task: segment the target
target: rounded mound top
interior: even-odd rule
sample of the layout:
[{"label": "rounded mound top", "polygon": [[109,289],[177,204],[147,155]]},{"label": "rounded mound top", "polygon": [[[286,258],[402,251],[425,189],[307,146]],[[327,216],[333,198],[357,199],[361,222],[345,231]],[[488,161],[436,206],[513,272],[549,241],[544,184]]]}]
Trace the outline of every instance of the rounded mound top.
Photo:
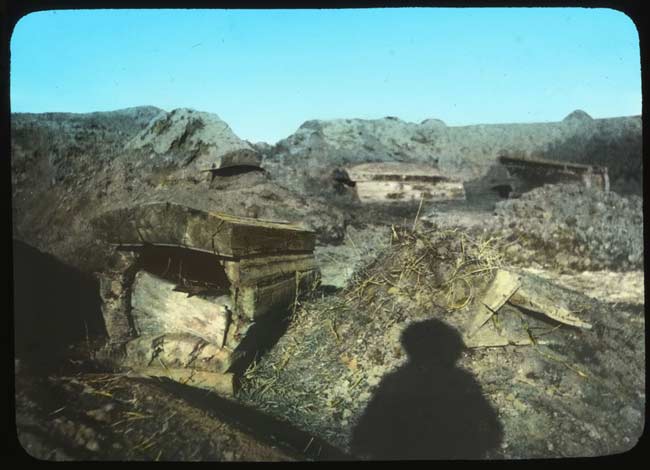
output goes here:
[{"label": "rounded mound top", "polygon": [[308,120],[301,124],[299,128],[300,129],[319,130],[321,127],[322,129],[323,121],[315,119],[313,120]]},{"label": "rounded mound top", "polygon": [[434,127],[441,127],[439,128],[447,127],[445,122],[439,119],[428,118],[430,119],[428,119],[423,120],[420,124],[421,126]]},{"label": "rounded mound top", "polygon": [[216,157],[242,148],[251,150],[251,146],[237,137],[223,120],[217,114],[196,111],[188,108],[178,108],[168,113],[162,112],[151,121],[146,128],[127,143],[127,148],[131,149],[150,148],[157,154],[175,153],[186,157],[188,163],[193,162],[201,166],[216,163]]},{"label": "rounded mound top", "polygon": [[563,120],[563,122],[574,121],[588,122],[593,121],[593,119],[589,114],[582,110],[576,110],[567,115]]}]

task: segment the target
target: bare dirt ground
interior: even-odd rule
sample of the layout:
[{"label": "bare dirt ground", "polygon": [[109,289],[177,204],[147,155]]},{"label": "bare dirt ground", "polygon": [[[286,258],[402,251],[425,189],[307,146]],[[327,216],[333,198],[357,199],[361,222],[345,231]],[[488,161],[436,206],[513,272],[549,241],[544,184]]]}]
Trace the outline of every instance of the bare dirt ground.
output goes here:
[{"label": "bare dirt ground", "polygon": [[228,461],[294,461],[298,454],[290,449],[268,440],[264,441],[236,427],[168,392],[152,381],[132,379],[118,375],[79,373],[74,375],[52,376],[46,378],[17,376],[17,422],[20,444],[31,456],[45,460],[111,460],[192,461],[205,460]]},{"label": "bare dirt ground", "polygon": [[[60,358],[63,365],[57,370],[35,370],[33,362],[23,359],[17,361],[15,387],[16,422],[19,443],[28,455],[40,460],[215,461],[287,461],[341,458],[342,453],[284,421],[263,415],[254,410],[205,390],[199,390],[166,380],[136,377],[107,370],[87,359],[87,351],[79,352],[86,345],[80,345],[76,352]],[[304,450],[310,442],[313,448]]]}]

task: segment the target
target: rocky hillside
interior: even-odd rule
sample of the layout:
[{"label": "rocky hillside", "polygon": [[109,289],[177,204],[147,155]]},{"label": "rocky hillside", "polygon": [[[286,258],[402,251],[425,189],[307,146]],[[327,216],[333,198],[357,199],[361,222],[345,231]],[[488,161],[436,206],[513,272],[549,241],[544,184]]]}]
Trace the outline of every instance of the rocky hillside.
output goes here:
[{"label": "rocky hillside", "polygon": [[613,188],[625,192],[641,192],[641,116],[600,119],[593,119],[583,111],[575,111],[560,122],[519,124],[495,124],[452,127],[437,119],[427,119],[419,124],[406,122],[394,117],[373,120],[347,119],[307,121],[293,134],[266,151],[266,165],[271,168],[274,175],[295,186],[304,185],[304,191],[314,187],[314,181],[329,177],[332,169],[337,165],[370,161],[393,161],[438,163],[443,172],[467,180],[483,176],[501,150],[537,157],[609,165]]},{"label": "rocky hillside", "polygon": [[164,113],[161,109],[149,106],[131,108],[109,112],[98,112],[86,114],[62,113],[14,113],[11,117],[12,159],[12,187],[19,190],[30,177],[38,176],[42,180],[41,187],[46,184],[55,185],[84,176],[89,166],[95,169],[101,168],[121,153],[125,142],[150,123],[153,118]]},{"label": "rocky hillside", "polygon": [[[201,208],[263,218],[303,221],[307,226],[318,231],[321,243],[339,242],[343,238],[346,224],[358,218],[360,210],[335,193],[331,179],[332,170],[342,164],[369,161],[395,161],[437,163],[443,172],[469,182],[485,175],[500,150],[538,157],[602,164],[609,166],[612,187],[616,192],[640,194],[642,186],[641,116],[593,120],[583,111],[575,111],[558,123],[477,125],[452,128],[440,120],[428,119],[419,124],[405,122],[392,117],[376,120],[349,119],[325,121],[307,121],[292,135],[272,146],[264,143],[252,144],[239,138],[218,115],[181,108],[169,113],[154,107],[139,107],[124,110],[86,114],[54,113],[12,115],[12,184],[14,237],[76,265],[81,264],[81,246],[91,246],[92,235],[87,228],[88,221],[102,211],[126,204],[168,200]],[[264,154],[263,167],[269,172],[219,177],[215,181],[203,170],[218,167],[222,156],[232,151],[252,149]]]},{"label": "rocky hillside", "polygon": [[[645,376],[642,198],[618,193],[641,191],[641,117],[591,119],[585,112],[575,112],[559,123],[483,125],[450,128],[436,119],[413,125],[396,119],[308,121],[293,135],[273,145],[243,141],[217,115],[184,109],[167,112],[151,106],[104,113],[12,114],[12,209],[18,427],[22,444],[33,455],[51,459],[250,460],[297,458],[428,458],[476,457],[513,458],[589,456],[620,453],[635,445],[644,428]],[[323,274],[322,285],[295,299],[281,339],[246,370],[235,401],[180,386],[136,379],[105,368],[95,360],[106,331],[100,311],[100,283],[89,274],[106,267],[109,253],[93,221],[105,211],[152,202],[168,202],[244,216],[300,222],[319,233],[315,256]],[[465,179],[466,200],[417,205],[368,206],[356,203],[346,187],[337,195],[330,176],[337,165],[375,160],[438,163],[444,173]],[[509,201],[479,192],[485,174],[502,148],[516,154],[608,165],[614,191],[605,193],[570,185],[546,185]],[[510,344],[462,346],[463,327],[476,319],[498,268],[521,274],[523,292],[535,292],[592,326],[588,328],[555,321],[547,304],[536,313],[511,302],[492,316],[488,325]],[[262,155],[265,170],[214,175],[203,170],[219,166],[224,155],[237,151]]]},{"label": "rocky hillside", "polygon": [[250,145],[236,136],[229,126],[215,114],[200,112],[189,109],[177,109],[167,113],[161,114],[149,122],[147,126],[132,139],[127,142],[124,150],[141,150],[149,153],[150,158],[158,158],[167,159],[168,163],[174,163],[181,167],[198,170],[218,167],[222,155],[235,150],[246,149],[251,149]]},{"label": "rocky hillside", "polygon": [[177,202],[204,210],[228,212],[235,215],[302,222],[309,228],[317,230],[321,241],[335,242],[343,237],[344,219],[341,213],[320,203],[311,201],[275,183],[267,173],[258,172],[212,178],[211,174],[200,170],[218,166],[222,155],[237,149],[251,149],[250,145],[237,137],[217,115],[182,109],[168,113],[154,107],[144,107],[106,113],[78,114],[16,114],[12,116],[12,200],[14,237],[73,266],[90,272],[103,264],[103,252],[88,223],[104,211],[133,204],[161,201]]}]

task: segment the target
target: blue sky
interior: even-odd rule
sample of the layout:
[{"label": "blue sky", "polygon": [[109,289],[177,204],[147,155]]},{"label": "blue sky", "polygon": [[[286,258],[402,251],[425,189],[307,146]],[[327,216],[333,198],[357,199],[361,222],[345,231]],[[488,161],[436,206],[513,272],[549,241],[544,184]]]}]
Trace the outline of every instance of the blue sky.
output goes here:
[{"label": "blue sky", "polygon": [[481,123],[557,121],[576,109],[583,109],[595,118],[641,114],[641,78],[638,36],[633,22],[622,13],[607,9],[562,8],[552,9],[528,8],[488,9],[396,8],[392,9],[322,10],[92,10],[37,12],[24,17],[17,23],[11,42],[11,106],[13,112],[81,112],[104,111],[150,104],[168,110],[184,107],[216,113],[242,138],[273,143],[291,134],[307,119],[399,117],[410,122],[437,117],[452,126]]}]

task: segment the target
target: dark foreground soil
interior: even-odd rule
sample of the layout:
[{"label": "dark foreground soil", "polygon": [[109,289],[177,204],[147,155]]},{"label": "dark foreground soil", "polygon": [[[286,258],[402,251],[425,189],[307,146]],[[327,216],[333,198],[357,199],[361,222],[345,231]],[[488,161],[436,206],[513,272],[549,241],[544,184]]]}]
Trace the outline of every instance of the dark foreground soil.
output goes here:
[{"label": "dark foreground soil", "polygon": [[28,455],[40,460],[219,461],[286,461],[342,458],[343,454],[320,440],[300,430],[283,420],[270,417],[204,390],[199,390],[166,380],[135,378],[128,375],[88,370],[88,365],[68,367],[66,371],[35,372],[23,361],[19,361],[16,377],[16,421],[19,444]]}]

